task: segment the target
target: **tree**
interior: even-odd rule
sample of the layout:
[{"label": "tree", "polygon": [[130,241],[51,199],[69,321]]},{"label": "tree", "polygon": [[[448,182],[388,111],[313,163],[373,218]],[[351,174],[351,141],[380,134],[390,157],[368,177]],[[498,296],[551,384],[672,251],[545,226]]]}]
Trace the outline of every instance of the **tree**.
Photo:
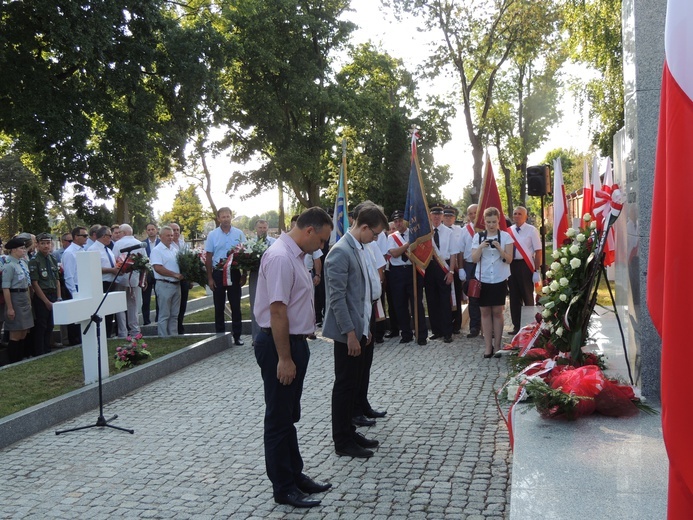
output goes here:
[{"label": "tree", "polygon": [[474,198],[476,202],[481,187],[482,161],[484,150],[488,140],[487,118],[494,101],[497,76],[514,51],[536,35],[531,26],[537,22],[532,18],[537,2],[533,0],[479,0],[475,1],[451,0],[445,2],[422,0],[389,0],[385,3],[401,11],[407,11],[420,17],[426,30],[438,30],[441,34],[441,40],[430,59],[430,76],[447,73],[451,66],[459,81],[462,105],[468,136],[472,149],[475,193]]},{"label": "tree", "polygon": [[43,191],[35,181],[34,183],[27,183],[20,186],[16,204],[17,206],[17,219],[19,227],[19,231],[24,231],[36,234],[49,231],[49,224],[46,212],[46,204],[43,195]]},{"label": "tree", "polygon": [[331,69],[334,53],[342,49],[354,25],[340,19],[348,4],[348,0],[333,0],[326,2],[311,0],[278,0],[270,3],[257,0],[237,0],[232,7],[224,9],[222,15],[223,31],[229,34],[227,48],[231,58],[223,78],[226,100],[220,111],[219,122],[229,127],[221,147],[230,147],[233,160],[243,163],[260,158],[262,166],[250,172],[235,172],[229,181],[228,190],[233,191],[242,185],[253,185],[251,195],[275,186],[280,178],[302,205],[308,207],[320,204],[320,188],[325,179],[325,153],[335,141],[334,122],[340,108],[340,100]]},{"label": "tree", "polygon": [[622,0],[567,0],[563,4],[571,54],[574,61],[588,65],[597,71],[596,77],[585,82],[583,78],[579,78],[574,86],[574,91],[579,97],[581,105],[588,104],[593,134],[593,144],[598,146],[603,156],[611,156],[613,152],[613,136],[624,124],[624,90],[622,34]]},{"label": "tree", "polygon": [[0,221],[0,236],[5,237],[10,237],[17,233],[20,228],[17,209],[18,188],[35,182],[35,177],[31,171],[24,166],[19,155],[11,152],[0,158],[0,197],[3,203],[2,214],[2,218]]},{"label": "tree", "polygon": [[180,188],[174,198],[171,210],[161,215],[160,220],[164,225],[173,222],[179,223],[181,230],[181,234],[188,239],[196,238],[199,234],[203,233],[205,221],[211,216],[203,210],[201,201],[196,192],[196,186],[190,185],[186,188]]}]

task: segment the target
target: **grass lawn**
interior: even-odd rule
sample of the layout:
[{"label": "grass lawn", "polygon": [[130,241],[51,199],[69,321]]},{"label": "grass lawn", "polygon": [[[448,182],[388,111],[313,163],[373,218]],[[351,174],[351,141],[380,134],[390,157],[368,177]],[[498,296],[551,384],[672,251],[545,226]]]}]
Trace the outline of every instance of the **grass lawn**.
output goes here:
[{"label": "grass lawn", "polygon": [[[82,362],[82,352],[80,348],[59,351],[53,355],[43,356],[22,364],[9,366],[0,371],[0,417],[4,417],[84,386],[84,380]],[[147,338],[148,349],[152,354],[153,360],[209,337],[205,336],[186,336],[167,338]],[[123,343],[123,339],[110,339],[108,343],[110,374],[116,374],[113,357],[117,346]]]},{"label": "grass lawn", "polygon": [[[184,321],[184,323],[199,323],[214,322],[214,307],[209,307],[211,308],[201,310],[193,313],[186,314]],[[250,302],[249,298],[243,298],[241,301],[241,310],[243,319],[250,319]],[[230,320],[229,316],[228,320]]]}]

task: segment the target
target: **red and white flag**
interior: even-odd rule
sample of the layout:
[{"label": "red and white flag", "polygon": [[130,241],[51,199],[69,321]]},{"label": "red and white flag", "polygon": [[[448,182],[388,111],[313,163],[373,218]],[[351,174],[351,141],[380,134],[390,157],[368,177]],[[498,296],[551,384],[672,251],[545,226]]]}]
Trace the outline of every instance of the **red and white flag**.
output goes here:
[{"label": "red and white flag", "polygon": [[477,229],[485,229],[485,222],[483,214],[486,209],[490,207],[494,207],[498,209],[500,214],[499,223],[499,228],[505,232],[507,229],[507,224],[503,210],[499,192],[497,186],[489,155],[487,152],[486,157],[485,170],[479,200],[477,214],[477,219],[475,225]]},{"label": "red and white flag", "polygon": [[594,195],[591,179],[589,172],[589,165],[586,158],[584,162],[583,173],[583,193],[582,212],[582,216],[588,213],[593,217]]},{"label": "red and white flag", "polygon": [[[612,163],[610,158],[607,158],[605,167],[604,180],[601,189],[595,190],[595,195],[594,210],[597,220],[597,227],[601,230],[608,224],[611,213],[612,205],[612,198],[614,191],[619,189],[619,186],[614,184],[613,179]],[[612,226],[609,230],[604,250],[604,265],[608,266],[614,263],[615,257],[615,231]]]},{"label": "red and white flag", "polygon": [[693,244],[686,238],[691,229],[687,216],[693,189],[693,177],[690,173],[691,144],[693,137],[693,66],[693,3],[689,0],[668,0],[665,35],[666,60],[664,66],[660,104],[660,114],[656,157],[648,273],[647,302],[652,320],[662,339],[661,370],[661,393],[663,434],[669,460],[668,520],[690,519],[693,508],[693,445],[691,438],[690,368],[687,361],[690,348],[686,338],[690,321],[690,295],[693,291],[690,263],[693,252]]},{"label": "red and white flag", "polygon": [[567,204],[563,179],[561,158],[554,159],[554,168],[553,207],[554,211],[553,230],[553,246],[555,251],[568,237],[566,233],[569,227],[568,223],[567,208]]}]

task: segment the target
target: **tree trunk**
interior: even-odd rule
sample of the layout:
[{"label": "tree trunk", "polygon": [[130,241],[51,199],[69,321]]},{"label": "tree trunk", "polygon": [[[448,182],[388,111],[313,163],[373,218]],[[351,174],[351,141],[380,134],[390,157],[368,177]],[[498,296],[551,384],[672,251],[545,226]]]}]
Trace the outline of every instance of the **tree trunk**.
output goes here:
[{"label": "tree trunk", "polygon": [[217,208],[215,203],[212,197],[211,190],[211,174],[208,168],[206,161],[204,147],[200,144],[198,144],[198,153],[200,157],[201,162],[205,179],[202,183],[203,192],[204,191],[209,203],[213,213],[215,221],[218,226],[219,223],[217,217]]},{"label": "tree trunk", "polygon": [[280,179],[278,182],[278,227],[280,232],[286,231],[285,218],[284,202],[283,183]]},{"label": "tree trunk", "polygon": [[129,210],[128,206],[127,199],[123,194],[116,195],[115,218],[115,223],[127,223],[129,220]]}]

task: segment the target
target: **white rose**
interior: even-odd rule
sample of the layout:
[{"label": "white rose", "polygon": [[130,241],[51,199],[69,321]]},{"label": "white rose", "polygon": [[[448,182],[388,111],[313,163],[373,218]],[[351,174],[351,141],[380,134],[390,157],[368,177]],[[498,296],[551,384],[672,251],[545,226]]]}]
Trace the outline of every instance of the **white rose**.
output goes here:
[{"label": "white rose", "polygon": [[567,295],[565,294],[561,294],[559,297],[560,301],[564,302],[567,301]]},{"label": "white rose", "polygon": [[555,332],[557,336],[561,337],[562,336],[564,331],[563,327],[559,327]]},{"label": "white rose", "polygon": [[548,294],[551,290],[548,286],[544,286],[543,288],[542,286],[542,293],[544,294]]},{"label": "white rose", "polygon": [[581,264],[581,260],[578,258],[572,258],[570,262],[570,266],[574,269],[575,269],[579,268]]},{"label": "white rose", "polygon": [[586,239],[585,235],[583,234],[579,234],[576,238],[577,241],[581,243],[585,241]]},{"label": "white rose", "polygon": [[551,291],[557,291],[560,287],[559,283],[558,282],[554,280],[555,281],[552,281],[549,287],[550,287]]},{"label": "white rose", "polygon": [[545,306],[546,309],[550,309],[554,307],[555,306],[555,302],[550,301],[546,303]]},{"label": "white rose", "polygon": [[596,221],[592,221],[590,224],[590,229],[595,230],[597,226]]},{"label": "white rose", "polygon": [[541,314],[542,314],[543,317],[546,318],[550,317],[552,314],[550,310],[546,309],[544,309]]},{"label": "white rose", "polygon": [[592,217],[590,213],[586,213],[583,217],[583,220],[586,222],[590,222],[592,219]]},{"label": "white rose", "polygon": [[550,270],[549,270],[545,273],[545,277],[548,278],[552,278],[553,274],[554,273]]},{"label": "white rose", "polygon": [[561,255],[559,250],[555,250],[552,252],[552,256],[555,260],[556,259],[560,258]]},{"label": "white rose", "polygon": [[550,267],[552,271],[555,271],[561,268],[561,264],[557,262],[553,262]]},{"label": "white rose", "polygon": [[578,245],[574,244],[569,249],[570,253],[574,255],[578,253],[580,251],[580,247]]},{"label": "white rose", "polygon": [[560,286],[565,287],[569,285],[569,280],[566,278],[564,277],[559,280]]},{"label": "white rose", "polygon": [[561,258],[561,264],[566,265],[568,264],[568,259],[566,257],[562,257],[564,258]]},{"label": "white rose", "polygon": [[574,228],[568,228],[566,232],[566,236],[567,236],[570,238],[572,238],[576,236],[578,232],[579,231]]}]

